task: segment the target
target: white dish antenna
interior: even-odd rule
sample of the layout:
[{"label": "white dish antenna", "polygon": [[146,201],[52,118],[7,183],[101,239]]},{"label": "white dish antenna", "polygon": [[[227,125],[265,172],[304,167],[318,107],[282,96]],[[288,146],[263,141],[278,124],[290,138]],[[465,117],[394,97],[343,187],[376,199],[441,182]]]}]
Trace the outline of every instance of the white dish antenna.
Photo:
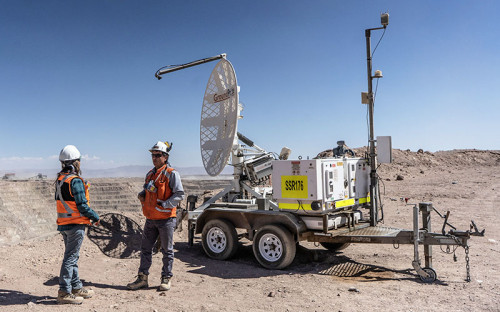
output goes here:
[{"label": "white dish antenna", "polygon": [[212,72],[208,81],[203,101],[200,126],[200,143],[201,155],[204,166],[207,173],[212,176],[216,176],[220,174],[228,162],[235,139],[237,131],[238,105],[238,90],[236,77],[234,69],[231,63],[223,57],[216,65]]}]

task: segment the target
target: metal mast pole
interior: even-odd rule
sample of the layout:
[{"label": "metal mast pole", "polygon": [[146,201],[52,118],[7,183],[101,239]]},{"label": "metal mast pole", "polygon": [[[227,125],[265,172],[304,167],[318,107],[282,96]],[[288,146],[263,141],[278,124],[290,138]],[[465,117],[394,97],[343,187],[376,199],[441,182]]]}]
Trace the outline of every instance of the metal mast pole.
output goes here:
[{"label": "metal mast pole", "polygon": [[372,76],[372,64],[371,41],[371,30],[385,29],[389,23],[389,14],[384,12],[381,16],[381,23],[383,27],[365,29],[367,61],[367,76],[368,82],[367,103],[369,107],[369,160],[371,169],[370,174],[370,226],[376,226],[378,221],[378,189],[377,164],[374,133],[374,96],[372,86],[372,82],[373,78],[382,78],[381,72],[375,74],[375,76]]},{"label": "metal mast pole", "polygon": [[372,87],[372,67],[371,44],[371,29],[366,29],[365,32],[366,42],[367,64],[368,91],[369,125],[369,156],[371,169],[370,176],[370,225],[374,227],[377,223],[378,202],[377,201],[377,182],[378,184],[376,169],[376,157],[374,133],[374,120],[373,122],[374,101]]},{"label": "metal mast pole", "polygon": [[374,96],[372,86],[373,78],[382,78],[381,73],[378,75],[372,76],[372,64],[371,41],[371,30],[385,29],[388,24],[388,13],[381,14],[381,22],[384,27],[373,28],[365,30],[366,43],[367,63],[368,90],[367,97],[369,109],[369,157],[371,169],[370,174],[370,225],[375,226],[378,221],[378,179],[376,170],[377,168],[377,164],[374,133]]}]

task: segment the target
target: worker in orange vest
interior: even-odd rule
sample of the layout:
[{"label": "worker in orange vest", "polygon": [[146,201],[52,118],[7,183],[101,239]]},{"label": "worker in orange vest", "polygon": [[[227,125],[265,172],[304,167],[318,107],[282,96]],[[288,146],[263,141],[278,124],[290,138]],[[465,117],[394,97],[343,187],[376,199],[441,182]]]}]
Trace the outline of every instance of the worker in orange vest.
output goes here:
[{"label": "worker in orange vest", "polygon": [[174,259],[173,240],[173,235],[176,224],[176,208],[178,204],[184,197],[184,192],[179,173],[169,166],[168,161],[172,143],[158,141],[150,150],[154,167],[147,174],[145,180],[144,188],[138,195],[146,221],[144,228],[141,245],[141,259],[137,279],[133,282],[128,284],[127,288],[131,290],[135,290],[148,287],[148,276],[152,261],[152,252],[156,241],[159,237],[161,244],[161,250],[163,254],[163,264],[160,285],[158,290],[163,291],[169,290],[171,286],[172,268]]},{"label": "worker in orange vest", "polygon": [[65,248],[64,256],[60,271],[59,282],[59,288],[57,300],[58,304],[81,304],[84,299],[91,298],[95,292],[91,289],[84,288],[78,273],[78,265],[79,253],[85,234],[85,227],[92,224],[96,225],[99,221],[99,217],[96,212],[89,207],[89,195],[87,182],[80,177],[80,162],[81,154],[75,146],[71,145],[67,145],[61,151],[59,157],[61,164],[62,170],[58,173],[55,196],[57,209],[57,221],[58,229],[63,237]]}]

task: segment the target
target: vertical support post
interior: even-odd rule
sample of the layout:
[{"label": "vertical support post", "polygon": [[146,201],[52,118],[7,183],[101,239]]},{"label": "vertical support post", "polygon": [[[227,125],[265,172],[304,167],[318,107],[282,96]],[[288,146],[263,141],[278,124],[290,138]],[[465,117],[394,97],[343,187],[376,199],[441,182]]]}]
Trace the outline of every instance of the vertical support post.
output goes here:
[{"label": "vertical support post", "polygon": [[323,214],[322,218],[323,220],[323,233],[328,233],[328,214]]},{"label": "vertical support post", "polygon": [[[188,217],[188,246],[192,247],[194,243],[194,237],[195,225],[192,219]],[[195,207],[198,197],[197,195],[189,195],[186,200],[187,203],[186,206],[187,211],[193,211],[197,208]]]},{"label": "vertical support post", "polygon": [[186,204],[187,208],[188,211],[192,211],[196,209],[196,207],[195,207],[198,197],[197,195],[188,195],[187,200],[186,198],[187,206]]},{"label": "vertical support post", "polygon": [[265,198],[258,198],[256,199],[258,210],[269,210],[270,202],[269,204],[269,199]]},{"label": "vertical support post", "polygon": [[365,32],[366,42],[367,64],[368,88],[369,123],[369,156],[371,169],[370,174],[370,226],[376,226],[378,221],[377,183],[376,164],[376,158],[374,134],[374,123],[373,119],[374,111],[374,106],[372,84],[372,67],[371,44],[371,29],[366,29]]},{"label": "vertical support post", "polygon": [[188,219],[188,246],[192,247],[194,243],[194,239],[195,225],[195,221],[191,219]]},{"label": "vertical support post", "polygon": [[[422,226],[424,230],[428,233],[432,232],[431,231],[431,219],[430,214],[432,210],[432,203],[419,203],[419,209],[422,215]],[[428,244],[425,244],[425,239],[424,242],[424,249],[425,263],[425,267],[432,268],[432,246]]]},{"label": "vertical support post", "polygon": [[419,256],[418,252],[419,238],[419,213],[417,205],[414,205],[413,210],[413,224],[414,252],[414,264],[420,264]]}]

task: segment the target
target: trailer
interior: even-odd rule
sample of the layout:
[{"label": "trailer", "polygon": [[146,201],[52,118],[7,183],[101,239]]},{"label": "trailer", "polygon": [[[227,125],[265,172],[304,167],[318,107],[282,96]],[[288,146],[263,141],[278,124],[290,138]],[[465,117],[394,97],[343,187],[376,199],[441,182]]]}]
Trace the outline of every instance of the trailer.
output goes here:
[{"label": "trailer", "polygon": [[[459,231],[448,222],[450,213],[441,214],[431,203],[425,202],[413,204],[413,227],[410,231],[379,225],[383,218],[377,170],[378,164],[392,162],[392,143],[390,137],[375,137],[373,124],[374,94],[372,90],[372,80],[382,78],[381,71],[372,72],[371,31],[387,28],[389,15],[385,13],[381,15],[381,27],[365,29],[367,58],[368,92],[362,92],[362,103],[367,105],[369,120],[369,149],[360,157],[348,148],[343,141],[338,141],[332,157],[317,159],[289,159],[291,150],[284,146],[279,154],[269,153],[236,130],[243,106],[239,104],[239,89],[233,67],[224,54],[184,64],[160,68],[154,75],[159,79],[164,74],[213,61],[219,60],[209,78],[203,100],[200,127],[200,146],[202,160],[208,175],[218,176],[230,160],[234,178],[229,186],[196,208],[197,197],[193,195],[187,196],[189,245],[193,245],[195,236],[201,234],[201,243],[208,257],[219,260],[229,259],[237,252],[239,240],[245,238],[252,242],[252,248],[256,259],[264,267],[270,269],[285,269],[295,258],[297,242],[316,242],[331,251],[339,251],[352,244],[410,244],[414,246],[414,258],[411,264],[423,282],[433,282],[438,277],[432,265],[432,246],[460,246],[465,249],[467,276],[466,280],[470,281],[468,241],[472,235],[482,235],[473,222],[469,231]],[[443,223],[439,232],[433,232],[431,218],[432,213],[438,214]],[[419,250],[423,246],[424,260],[422,265]]]},{"label": "trailer", "polygon": [[[304,241],[318,243],[325,248],[333,252],[339,251],[347,247],[352,243],[361,244],[390,244],[397,246],[404,244],[414,245],[414,258],[412,265],[422,281],[433,282],[438,277],[432,266],[432,246],[460,246],[465,249],[467,264],[467,281],[470,280],[469,252],[468,241],[472,234],[480,235],[485,232],[458,231],[448,222],[449,212],[444,216],[430,203],[411,204],[413,208],[413,229],[409,230],[377,225],[372,227],[368,218],[370,206],[369,201],[359,204],[359,200],[354,200],[355,204],[347,207],[334,208],[313,213],[314,203],[309,211],[306,203],[297,204],[297,210],[274,209],[267,198],[253,198],[248,204],[239,199],[232,203],[226,202],[210,203],[207,208],[195,209],[196,196],[189,196],[188,201],[188,218],[189,244],[193,246],[195,234],[201,234],[201,243],[206,254],[212,259],[225,260],[230,258],[237,252],[239,239],[245,238],[252,242],[252,248],[256,259],[264,267],[270,269],[284,269],[292,262],[295,256],[297,243]],[[444,220],[439,232],[432,232],[431,217],[434,213]],[[419,250],[423,245],[424,263],[422,266]],[[340,207],[346,202],[338,201],[333,204],[340,202]]]}]

